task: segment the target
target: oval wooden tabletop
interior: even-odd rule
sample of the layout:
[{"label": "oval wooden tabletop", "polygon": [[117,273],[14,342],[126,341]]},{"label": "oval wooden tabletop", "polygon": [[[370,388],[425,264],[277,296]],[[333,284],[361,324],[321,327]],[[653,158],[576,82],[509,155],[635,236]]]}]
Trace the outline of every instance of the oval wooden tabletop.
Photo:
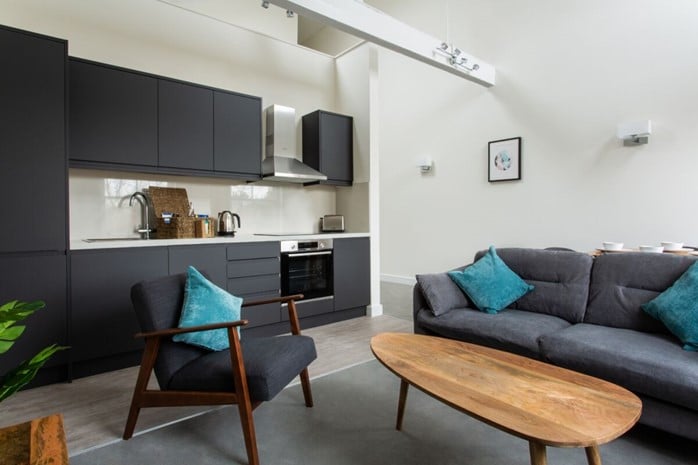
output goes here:
[{"label": "oval wooden tabletop", "polygon": [[641,411],[641,400],[628,390],[614,384],[589,376],[524,357],[493,349],[443,338],[403,333],[381,333],[371,339],[371,348],[377,359],[391,371],[410,384],[447,404],[484,422],[522,438],[557,447],[585,447],[603,444],[617,438],[631,428],[639,419]]}]

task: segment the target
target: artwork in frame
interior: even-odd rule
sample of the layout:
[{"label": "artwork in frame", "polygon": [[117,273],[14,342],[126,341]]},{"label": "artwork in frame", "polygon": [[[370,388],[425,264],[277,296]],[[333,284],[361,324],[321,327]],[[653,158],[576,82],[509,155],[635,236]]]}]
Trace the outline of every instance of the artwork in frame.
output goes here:
[{"label": "artwork in frame", "polygon": [[511,138],[488,142],[488,181],[493,182],[519,180],[521,179],[521,137]]}]

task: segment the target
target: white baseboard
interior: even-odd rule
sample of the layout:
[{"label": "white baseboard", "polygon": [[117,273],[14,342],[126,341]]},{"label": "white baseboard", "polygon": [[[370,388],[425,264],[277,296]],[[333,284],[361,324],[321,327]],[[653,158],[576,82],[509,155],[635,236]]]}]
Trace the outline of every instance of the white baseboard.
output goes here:
[{"label": "white baseboard", "polygon": [[383,315],[383,305],[381,304],[376,304],[374,305],[368,305],[367,308],[367,316],[374,317],[380,316]]},{"label": "white baseboard", "polygon": [[412,286],[416,283],[416,279],[414,277],[410,277],[395,275],[385,274],[381,274],[381,281],[389,282],[391,283],[408,285]]}]

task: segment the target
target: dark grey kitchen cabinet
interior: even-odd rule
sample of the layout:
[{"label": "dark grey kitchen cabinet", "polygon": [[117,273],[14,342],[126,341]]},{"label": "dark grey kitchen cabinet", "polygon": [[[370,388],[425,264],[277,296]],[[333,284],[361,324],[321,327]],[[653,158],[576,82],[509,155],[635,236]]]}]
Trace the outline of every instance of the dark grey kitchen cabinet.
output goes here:
[{"label": "dark grey kitchen cabinet", "polygon": [[370,304],[370,239],[358,238],[334,239],[334,295],[335,311],[364,307]]},{"label": "dark grey kitchen cabinet", "polygon": [[213,171],[213,90],[190,84],[162,79],[158,79],[158,86],[159,97],[158,114],[159,167],[193,170]]},{"label": "dark grey kitchen cabinet", "polygon": [[262,158],[261,145],[261,98],[220,91],[214,91],[214,160],[213,169],[217,172],[237,173],[248,179],[261,179],[261,162]]},{"label": "dark grey kitchen cabinet", "polygon": [[[257,242],[236,244],[227,246],[226,252],[227,262],[227,290],[231,293],[242,298],[246,301],[263,300],[279,297],[280,293],[280,244],[277,240],[268,242]],[[262,305],[243,308],[241,318],[249,321],[245,329],[281,322],[281,306],[278,302]]]},{"label": "dark grey kitchen cabinet", "polygon": [[[74,363],[117,356],[142,349],[143,341],[133,337],[140,329],[130,298],[130,289],[137,282],[168,275],[168,252],[166,247],[135,247],[120,249],[104,249],[72,252],[71,257],[71,355]],[[98,364],[90,370],[76,370],[77,376],[123,367],[112,365],[102,370]]]},{"label": "dark grey kitchen cabinet", "polygon": [[67,215],[67,190],[65,85],[66,79],[67,45],[65,41],[0,26],[0,55],[2,59],[2,71],[0,75],[0,196],[6,204],[5,215],[0,232],[0,252],[48,251],[65,250],[67,245],[66,219]]},{"label": "dark grey kitchen cabinet", "polygon": [[[66,279],[67,268],[65,254],[56,253],[45,255],[10,256],[0,257],[0,304],[13,300],[29,301],[42,300],[46,305],[22,322],[27,328],[11,349],[0,357],[0,377],[23,361],[32,357],[42,349],[52,344],[67,345],[67,302]],[[67,367],[69,351],[62,351],[55,354],[41,370],[36,380],[38,385],[67,379],[68,373]]]},{"label": "dark grey kitchen cabinet", "polygon": [[226,268],[226,249],[225,245],[215,244],[210,245],[190,245],[169,247],[169,274],[186,273],[188,266],[193,266],[199,271],[204,273],[214,283],[225,290],[227,281]]},{"label": "dark grey kitchen cabinet", "polygon": [[342,185],[351,185],[353,181],[353,117],[318,110],[302,117],[303,162],[326,175],[328,179],[319,184]]},{"label": "dark grey kitchen cabinet", "polygon": [[158,112],[158,80],[153,77],[97,63],[71,58],[70,67],[69,157],[73,166],[78,165],[82,162],[89,166],[89,162],[132,165],[157,166],[158,158],[158,140],[157,136]]}]

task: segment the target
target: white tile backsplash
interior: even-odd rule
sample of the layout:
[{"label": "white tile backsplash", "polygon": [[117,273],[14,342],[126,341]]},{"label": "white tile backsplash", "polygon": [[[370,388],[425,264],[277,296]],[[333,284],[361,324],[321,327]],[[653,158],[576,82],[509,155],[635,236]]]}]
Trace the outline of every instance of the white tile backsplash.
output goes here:
[{"label": "white tile backsplash", "polygon": [[208,178],[199,178],[78,169],[70,169],[69,181],[70,219],[70,240],[90,238],[138,236],[134,231],[140,222],[140,208],[137,203],[129,207],[129,198],[132,193],[152,185],[185,188],[196,213],[216,217],[218,212],[228,209],[241,217],[240,232],[246,234],[288,232],[319,232],[319,219],[322,215],[335,213],[336,199],[335,188],[331,186],[307,186],[267,182],[247,183],[243,181]]}]

